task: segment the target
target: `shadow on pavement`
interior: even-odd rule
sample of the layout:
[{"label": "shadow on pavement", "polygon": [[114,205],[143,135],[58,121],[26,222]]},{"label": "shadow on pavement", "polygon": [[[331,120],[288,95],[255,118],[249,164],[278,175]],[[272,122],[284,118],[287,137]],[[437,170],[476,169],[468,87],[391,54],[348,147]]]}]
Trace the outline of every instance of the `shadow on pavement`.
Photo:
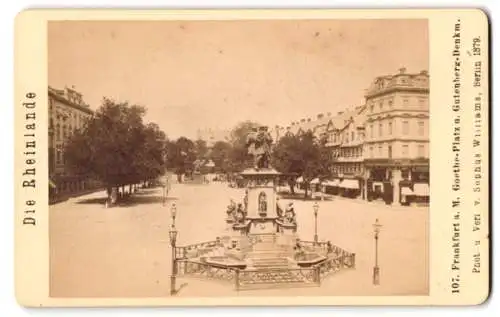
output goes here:
[{"label": "shadow on pavement", "polygon": [[[164,200],[162,196],[138,196],[134,195],[122,201],[117,204],[116,207],[131,207],[143,204],[162,204]],[[175,197],[167,197],[165,200],[166,204],[170,201],[175,201],[179,199]]]},{"label": "shadow on pavement", "polygon": [[154,188],[150,189],[140,189],[135,193],[132,195],[150,195],[159,191],[159,189],[161,193],[161,189],[157,188]]},{"label": "shadow on pavement", "polygon": [[[123,201],[116,203],[118,204],[112,207],[130,207],[142,204],[159,204],[163,203],[163,196],[143,196],[135,194],[123,200]],[[104,205],[106,201],[106,197],[101,197],[97,198],[83,199],[76,202],[78,204],[97,204]],[[167,197],[164,202],[175,201],[179,199],[176,197]]]}]

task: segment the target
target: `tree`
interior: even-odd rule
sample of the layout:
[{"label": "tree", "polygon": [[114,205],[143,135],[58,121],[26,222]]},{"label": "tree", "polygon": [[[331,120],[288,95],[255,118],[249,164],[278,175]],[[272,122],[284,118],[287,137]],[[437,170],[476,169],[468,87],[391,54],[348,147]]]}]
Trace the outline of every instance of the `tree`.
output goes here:
[{"label": "tree", "polygon": [[207,142],[204,140],[199,139],[194,142],[194,148],[196,155],[197,159],[203,160],[203,159],[207,158],[208,153],[209,149],[208,150]]},{"label": "tree", "polygon": [[95,113],[93,117],[82,130],[75,132],[65,145],[66,165],[71,169],[82,174],[90,174],[102,181],[108,189],[109,196],[113,187],[118,187],[152,179],[160,174],[164,165],[164,153],[163,140],[166,136],[155,124],[144,125],[143,120],[146,111],[144,107],[134,105],[130,105],[126,102],[116,102],[108,98],[104,98],[101,106]]},{"label": "tree", "polygon": [[193,164],[196,159],[196,155],[195,146],[194,142],[189,139],[185,137],[181,137],[174,141],[166,141],[167,163],[167,167],[173,170],[177,176],[179,181],[181,180],[181,175],[191,173],[193,169]]},{"label": "tree", "polygon": [[226,173],[230,171],[230,158],[232,147],[230,143],[222,141],[217,141],[210,152],[209,157],[214,163],[216,168],[219,172]]},{"label": "tree", "polygon": [[[329,167],[331,163],[331,158],[325,145],[326,141],[316,139],[312,132],[307,132],[300,135],[287,135],[281,138],[276,145],[273,152],[272,157],[273,166],[279,171],[283,173],[294,173],[303,177],[305,185],[305,195],[307,198],[309,184],[315,177],[323,178],[328,177],[330,171]],[[290,178],[289,183],[291,192],[294,193],[295,180]]]}]

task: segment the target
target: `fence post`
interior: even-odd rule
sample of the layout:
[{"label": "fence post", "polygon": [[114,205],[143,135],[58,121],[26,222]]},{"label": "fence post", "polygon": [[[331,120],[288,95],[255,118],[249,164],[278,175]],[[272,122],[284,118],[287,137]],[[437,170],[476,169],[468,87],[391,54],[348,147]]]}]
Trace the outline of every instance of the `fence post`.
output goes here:
[{"label": "fence post", "polygon": [[235,287],[236,291],[239,291],[240,289],[240,285],[239,280],[240,270],[238,269],[236,269],[235,280]]},{"label": "fence post", "polygon": [[319,287],[321,285],[321,281],[320,266],[318,266],[315,268],[316,280],[316,281]]}]

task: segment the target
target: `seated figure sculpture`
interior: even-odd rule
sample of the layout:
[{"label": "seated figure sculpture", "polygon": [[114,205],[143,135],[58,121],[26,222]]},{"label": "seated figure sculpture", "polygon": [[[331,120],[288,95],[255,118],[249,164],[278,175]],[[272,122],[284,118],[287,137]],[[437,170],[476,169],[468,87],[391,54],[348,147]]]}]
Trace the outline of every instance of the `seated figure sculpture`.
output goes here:
[{"label": "seated figure sculpture", "polygon": [[284,218],[285,222],[291,224],[295,224],[296,222],[296,216],[294,211],[294,207],[292,202],[290,202],[287,207],[285,212],[285,216]]},{"label": "seated figure sculpture", "polygon": [[231,198],[230,203],[227,207],[226,213],[227,213],[228,218],[233,217],[235,216],[236,210],[236,204]]},{"label": "seated figure sculpture", "polygon": [[244,223],[246,219],[245,210],[243,209],[243,205],[240,203],[237,208],[236,215],[236,221],[239,223]]}]

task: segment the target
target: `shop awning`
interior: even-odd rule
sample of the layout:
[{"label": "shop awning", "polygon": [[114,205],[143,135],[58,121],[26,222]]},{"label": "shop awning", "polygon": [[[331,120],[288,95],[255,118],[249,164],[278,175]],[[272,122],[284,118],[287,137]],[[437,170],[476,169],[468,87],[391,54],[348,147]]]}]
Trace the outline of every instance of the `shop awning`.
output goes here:
[{"label": "shop awning", "polygon": [[319,184],[320,183],[319,178],[317,178],[313,179],[310,183],[311,184],[315,185],[313,184]]},{"label": "shop awning", "polygon": [[402,187],[401,190],[401,194],[405,196],[407,196],[414,195],[413,191],[408,187]]},{"label": "shop awning", "polygon": [[359,189],[359,181],[351,179],[344,179],[340,184],[339,186],[343,188],[350,189]]},{"label": "shop awning", "polygon": [[414,189],[413,191],[415,196],[430,196],[429,184],[425,183],[415,183],[414,185]]},{"label": "shop awning", "polygon": [[338,186],[338,180],[328,180],[323,183],[327,186],[332,186],[330,187],[337,186]]},{"label": "shop awning", "polygon": [[304,180],[302,176],[296,179],[297,184],[298,183],[303,183]]}]

